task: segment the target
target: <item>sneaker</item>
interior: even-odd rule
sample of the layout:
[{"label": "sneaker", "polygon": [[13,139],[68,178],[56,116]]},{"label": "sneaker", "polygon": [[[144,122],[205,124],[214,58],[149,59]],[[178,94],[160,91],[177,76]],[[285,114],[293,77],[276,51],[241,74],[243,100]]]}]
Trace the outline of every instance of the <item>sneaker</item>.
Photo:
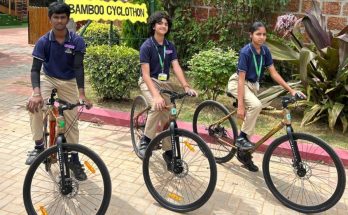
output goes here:
[{"label": "sneaker", "polygon": [[138,153],[141,158],[143,158],[145,154],[147,148],[151,140],[148,138],[149,137],[143,136],[140,141],[139,146]]},{"label": "sneaker", "polygon": [[77,163],[69,162],[68,165],[69,168],[73,173],[76,179],[80,181],[85,181],[87,178],[87,176],[84,170],[84,166],[79,163]]},{"label": "sneaker", "polygon": [[249,169],[247,170],[254,172],[256,172],[260,169],[253,163],[252,158],[253,158],[250,152],[248,152],[238,151],[237,153],[237,157],[238,161],[242,163],[246,169]]},{"label": "sneaker", "polygon": [[28,157],[25,163],[27,165],[31,165],[36,158],[40,153],[44,151],[44,148],[42,147],[35,147],[34,150],[28,152]]},{"label": "sneaker", "polygon": [[243,137],[238,137],[236,141],[236,146],[241,150],[249,150],[254,148],[255,146],[255,144],[250,142],[249,140]]}]

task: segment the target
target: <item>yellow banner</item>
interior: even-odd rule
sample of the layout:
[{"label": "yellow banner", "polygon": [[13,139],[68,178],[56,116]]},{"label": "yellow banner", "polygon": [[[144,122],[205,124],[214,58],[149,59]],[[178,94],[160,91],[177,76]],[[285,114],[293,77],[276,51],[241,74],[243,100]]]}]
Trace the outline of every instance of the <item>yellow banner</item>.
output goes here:
[{"label": "yellow banner", "polygon": [[65,3],[70,6],[71,13],[70,17],[74,19],[74,21],[91,20],[97,21],[102,20],[106,21],[123,20],[129,20],[134,23],[138,21],[141,22],[146,22],[148,17],[147,9],[145,4],[133,4],[128,2],[124,3],[120,1],[115,2],[113,1],[106,2],[102,0],[65,0]]}]

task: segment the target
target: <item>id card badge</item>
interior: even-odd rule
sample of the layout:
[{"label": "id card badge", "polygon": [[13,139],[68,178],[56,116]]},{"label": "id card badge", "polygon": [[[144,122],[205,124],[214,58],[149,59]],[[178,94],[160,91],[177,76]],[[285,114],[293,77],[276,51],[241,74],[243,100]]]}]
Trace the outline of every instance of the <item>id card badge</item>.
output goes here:
[{"label": "id card badge", "polygon": [[160,73],[158,76],[158,80],[163,81],[167,81],[167,77],[168,75],[164,73]]},{"label": "id card badge", "polygon": [[255,87],[258,92],[260,88],[260,85],[258,81],[256,82],[255,83]]}]

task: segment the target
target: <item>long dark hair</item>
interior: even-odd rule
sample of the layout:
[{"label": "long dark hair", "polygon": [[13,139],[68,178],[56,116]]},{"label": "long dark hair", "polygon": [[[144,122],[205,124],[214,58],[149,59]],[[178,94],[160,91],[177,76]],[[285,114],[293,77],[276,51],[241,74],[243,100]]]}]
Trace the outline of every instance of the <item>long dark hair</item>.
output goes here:
[{"label": "long dark hair", "polygon": [[170,17],[166,12],[162,11],[158,11],[151,15],[148,22],[149,26],[149,32],[150,36],[153,36],[155,32],[153,28],[155,27],[156,23],[158,23],[162,21],[162,19],[166,19],[168,23],[168,30],[166,34],[166,36],[169,35],[171,29],[172,23],[172,21]]}]

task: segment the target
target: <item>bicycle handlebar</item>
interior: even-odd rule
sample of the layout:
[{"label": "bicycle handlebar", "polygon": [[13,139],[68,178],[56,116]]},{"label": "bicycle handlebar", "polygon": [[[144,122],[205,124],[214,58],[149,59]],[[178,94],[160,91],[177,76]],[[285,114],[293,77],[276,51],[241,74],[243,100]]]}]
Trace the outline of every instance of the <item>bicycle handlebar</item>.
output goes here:
[{"label": "bicycle handlebar", "polygon": [[170,98],[175,100],[176,99],[181,99],[185,97],[186,96],[192,96],[190,95],[189,94],[185,92],[186,93],[179,93],[172,91],[164,89],[160,89],[160,93],[168,94],[170,97]]},{"label": "bicycle handlebar", "polygon": [[283,108],[285,108],[290,104],[292,104],[296,102],[297,101],[306,99],[301,95],[302,94],[296,93],[295,96],[285,96],[281,97],[282,101]]},{"label": "bicycle handlebar", "polygon": [[52,89],[51,95],[49,99],[48,100],[47,105],[54,105],[55,102],[59,103],[59,107],[57,108],[61,108],[64,112],[64,110],[71,110],[75,108],[75,107],[82,106],[87,106],[87,104],[83,101],[81,101],[77,103],[73,104],[58,98],[55,98],[55,97],[57,93],[57,89],[53,88],[55,89]]}]

